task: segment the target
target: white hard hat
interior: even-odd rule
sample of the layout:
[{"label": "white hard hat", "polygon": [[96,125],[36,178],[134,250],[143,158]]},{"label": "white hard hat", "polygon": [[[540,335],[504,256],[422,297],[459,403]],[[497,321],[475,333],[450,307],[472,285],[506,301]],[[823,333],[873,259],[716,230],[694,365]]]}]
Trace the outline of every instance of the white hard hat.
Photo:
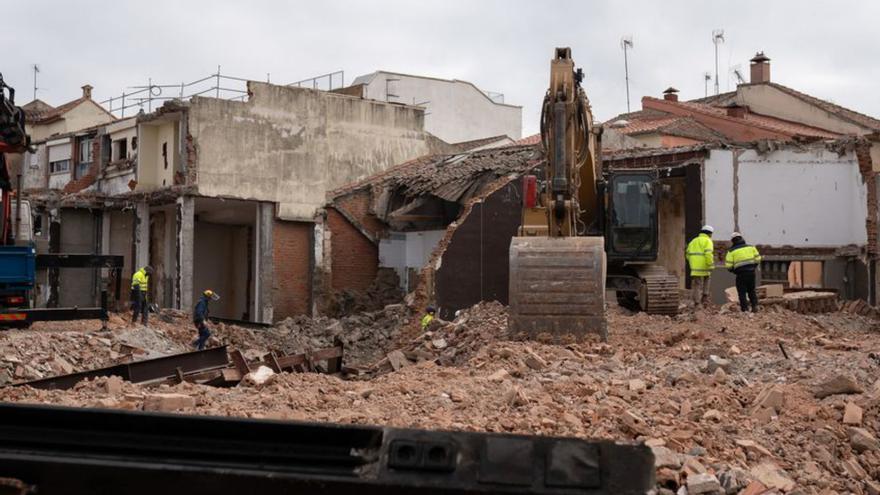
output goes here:
[{"label": "white hard hat", "polygon": [[733,232],[731,235],[731,237],[732,239],[738,237],[742,237],[742,234],[738,232]]},{"label": "white hard hat", "polygon": [[706,231],[712,233],[714,233],[714,228],[710,225],[704,225],[701,229],[701,231]]}]

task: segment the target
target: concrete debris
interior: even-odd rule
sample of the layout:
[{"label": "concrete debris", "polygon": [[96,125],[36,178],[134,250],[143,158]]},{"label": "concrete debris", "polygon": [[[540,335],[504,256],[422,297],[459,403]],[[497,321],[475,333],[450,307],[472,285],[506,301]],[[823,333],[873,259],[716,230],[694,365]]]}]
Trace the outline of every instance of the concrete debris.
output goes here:
[{"label": "concrete debris", "polygon": [[781,411],[785,403],[785,397],[783,389],[780,385],[770,385],[765,388],[758,394],[753,403],[757,411],[758,410],[772,410],[777,413]]},{"label": "concrete debris", "polygon": [[863,416],[863,412],[862,408],[852,402],[848,402],[845,407],[844,412],[843,419],[843,423],[847,425],[855,425],[857,426],[862,424]]},{"label": "concrete debris", "polygon": [[821,399],[832,395],[845,394],[858,394],[864,391],[852,375],[838,374],[827,380],[820,382],[816,387],[814,391],[815,397]]},{"label": "concrete debris", "polygon": [[688,495],[697,495],[707,493],[714,494],[721,490],[721,485],[715,475],[706,473],[688,476],[687,481],[687,491]]},{"label": "concrete debris", "polygon": [[769,461],[765,461],[751,469],[751,475],[768,488],[781,490],[787,492],[795,488],[796,484],[789,474],[773,462]]},{"label": "concrete debris", "polygon": [[249,373],[243,377],[241,385],[260,387],[270,382],[275,374],[273,370],[266,366],[259,366],[256,370]]},{"label": "concrete debris", "polygon": [[707,362],[707,372],[711,374],[716,372],[715,371],[720,368],[729,373],[731,364],[729,360],[720,357],[716,355],[710,355]]},{"label": "concrete debris", "polygon": [[[747,317],[703,311],[671,317],[633,314],[613,306],[608,309],[609,343],[594,340],[558,345],[508,340],[505,308],[497,303],[484,303],[461,311],[456,317],[406,339],[403,329],[413,330],[414,314],[401,304],[339,318],[291,318],[259,331],[221,323],[213,326],[219,342],[240,350],[251,362],[271,351],[288,354],[328,347],[337,339],[345,342],[344,365],[361,371],[343,376],[308,373],[277,373],[261,386],[213,387],[191,383],[138,385],[111,377],[81,382],[69,390],[38,390],[27,387],[0,387],[0,400],[78,406],[171,411],[200,414],[460,430],[487,431],[644,441],[654,450],[658,493],[872,493],[867,480],[880,473],[880,452],[875,415],[880,386],[861,396],[815,396],[816,385],[840,375],[864,385],[875,383],[877,360],[868,355],[880,348],[880,325],[869,316],[844,312],[804,315],[781,308]],[[93,322],[37,324],[37,331],[13,330],[0,334],[0,377],[18,380],[59,374],[66,362],[78,371],[168,352],[188,350],[195,333],[186,314],[164,311],[167,322],[159,319],[148,329],[132,327],[114,315],[108,332],[99,332]],[[819,333],[831,342],[858,342],[858,350],[843,350],[813,343]],[[782,340],[793,359],[783,359],[774,342]],[[263,372],[253,365],[252,376]]]},{"label": "concrete debris", "polygon": [[861,453],[868,451],[875,451],[880,450],[880,442],[868,431],[862,428],[856,427],[852,427],[847,430],[850,443],[852,447],[856,452]]}]

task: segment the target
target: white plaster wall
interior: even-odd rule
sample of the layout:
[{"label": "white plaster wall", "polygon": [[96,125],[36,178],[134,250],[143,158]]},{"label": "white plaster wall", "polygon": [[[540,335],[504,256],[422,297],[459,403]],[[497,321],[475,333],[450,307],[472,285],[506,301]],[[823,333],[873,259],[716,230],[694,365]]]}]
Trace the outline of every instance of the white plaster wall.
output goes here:
[{"label": "white plaster wall", "polygon": [[[867,214],[866,187],[862,180],[854,153],[842,155],[820,148],[806,151],[789,149],[776,151],[762,155],[753,150],[745,150],[738,158],[738,181],[739,229],[750,243],[780,246],[811,247],[850,245],[864,245],[867,241],[865,219]],[[728,239],[734,228],[733,189],[733,161],[730,155],[730,169],[724,170],[724,155],[730,151],[713,151],[706,165],[704,193],[708,221],[716,226],[716,239]]]},{"label": "white plaster wall", "polygon": [[435,248],[446,232],[445,230],[437,230],[433,231],[411,232],[406,233],[406,248],[405,252],[406,266],[414,268],[422,268],[428,261]]},{"label": "white plaster wall", "polygon": [[[173,176],[178,159],[179,142],[178,121],[166,121],[156,124],[144,124],[139,127],[138,151],[137,155],[138,181],[137,190],[150,190],[173,185]],[[166,143],[168,168],[165,168],[165,159],[162,153],[164,143]],[[133,152],[130,148],[131,142],[129,139],[129,153]]]},{"label": "white plaster wall", "polygon": [[45,143],[36,146],[35,153],[26,152],[23,156],[22,188],[26,190],[29,189],[41,189],[47,187],[48,148]]},{"label": "white plaster wall", "polygon": [[391,233],[389,238],[381,239],[379,246],[379,267],[394,268],[400,279],[401,288],[407,288],[408,268],[420,269],[426,265],[435,248],[445,234],[445,230],[398,233]]},{"label": "white plaster wall", "polygon": [[451,143],[467,141],[500,135],[506,135],[514,139],[522,138],[522,108],[518,106],[495,103],[471,83],[455,80],[446,80],[382,72],[378,72],[365,87],[365,96],[371,99],[422,106],[426,109],[425,122],[425,130],[445,141]]},{"label": "white plaster wall", "polygon": [[[866,186],[862,181],[855,154],[849,153],[841,157],[835,153],[823,149],[804,153],[784,149],[761,157],[753,150],[746,151],[739,159],[739,221],[741,230],[758,242],[776,245],[789,244],[795,246],[829,246],[851,244],[864,245],[867,241],[865,222],[867,214]],[[771,194],[762,193],[760,188],[771,186]]]},{"label": "white plaster wall", "polygon": [[105,194],[112,195],[122,194],[131,192],[129,185],[131,180],[135,179],[135,175],[133,170],[132,170],[119,174],[106,175],[100,182],[100,191]]},{"label": "white plaster wall", "polygon": [[733,150],[712,150],[709,157],[704,163],[703,172],[703,210],[705,214],[703,223],[711,225],[716,229],[716,238],[721,239],[720,235],[728,235],[734,231],[734,219],[733,215],[734,205],[733,172]]}]

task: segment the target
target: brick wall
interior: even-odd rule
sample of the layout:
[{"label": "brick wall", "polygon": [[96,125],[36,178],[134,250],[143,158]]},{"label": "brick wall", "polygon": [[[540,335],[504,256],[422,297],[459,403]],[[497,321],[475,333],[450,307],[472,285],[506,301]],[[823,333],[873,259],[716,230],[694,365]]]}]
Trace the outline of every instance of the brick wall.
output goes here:
[{"label": "brick wall", "polygon": [[330,241],[331,245],[331,287],[335,290],[352,289],[365,291],[371,284],[376,276],[378,268],[378,247],[336,209],[327,208],[327,225],[331,233]]},{"label": "brick wall", "polygon": [[93,155],[92,162],[86,174],[81,177],[74,177],[79,155],[78,144],[77,140],[73,139],[74,144],[73,148],[70,173],[73,178],[64,186],[63,191],[69,194],[78,192],[83,190],[95,183],[100,164],[101,148],[101,136],[99,135],[93,139],[92,145]]},{"label": "brick wall", "polygon": [[274,320],[281,320],[289,316],[309,313],[311,305],[311,280],[313,223],[275,220],[273,228],[274,282],[273,291]]},{"label": "brick wall", "polygon": [[867,200],[868,216],[866,219],[866,227],[868,244],[867,250],[870,257],[875,258],[880,254],[880,246],[878,246],[878,220],[877,216],[878,206],[876,174],[873,170],[873,165],[871,155],[871,143],[867,141],[860,141],[856,147],[856,153],[860,171],[867,185]]},{"label": "brick wall", "polygon": [[374,236],[379,236],[386,228],[385,224],[373,215],[370,210],[372,196],[369,190],[361,190],[335,199],[333,202],[333,208],[343,211],[350,219],[354,219],[357,223],[356,227],[358,227],[365,230]]}]

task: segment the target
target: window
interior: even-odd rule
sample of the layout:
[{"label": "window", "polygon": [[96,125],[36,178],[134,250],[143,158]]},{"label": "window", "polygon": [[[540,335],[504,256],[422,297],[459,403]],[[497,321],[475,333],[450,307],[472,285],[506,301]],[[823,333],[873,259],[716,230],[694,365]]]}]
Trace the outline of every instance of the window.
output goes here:
[{"label": "window", "polygon": [[164,164],[164,169],[167,170],[168,168],[168,159],[167,142],[163,142],[162,147],[162,153]]},{"label": "window", "polygon": [[71,165],[71,160],[73,156],[72,149],[72,143],[68,140],[64,141],[60,141],[56,144],[50,144],[48,150],[49,174],[69,173]]},{"label": "window", "polygon": [[90,137],[80,139],[79,143],[78,152],[79,159],[76,165],[76,178],[81,178],[88,174],[90,168],[93,160],[93,139]]},{"label": "window", "polygon": [[124,138],[117,140],[113,141],[112,152],[112,161],[123,160],[127,159],[127,140]]},{"label": "window", "polygon": [[84,138],[80,140],[79,147],[79,163],[91,163],[93,160],[93,138]]},{"label": "window", "polygon": [[70,168],[70,159],[64,159],[66,160],[53,161],[49,163],[50,173],[53,174],[58,173],[69,172]]},{"label": "window", "polygon": [[610,227],[611,243],[614,253],[636,256],[649,254],[654,251],[656,242],[655,207],[652,177],[647,175],[637,175],[625,174],[613,178],[610,183],[610,191],[611,223]]}]

